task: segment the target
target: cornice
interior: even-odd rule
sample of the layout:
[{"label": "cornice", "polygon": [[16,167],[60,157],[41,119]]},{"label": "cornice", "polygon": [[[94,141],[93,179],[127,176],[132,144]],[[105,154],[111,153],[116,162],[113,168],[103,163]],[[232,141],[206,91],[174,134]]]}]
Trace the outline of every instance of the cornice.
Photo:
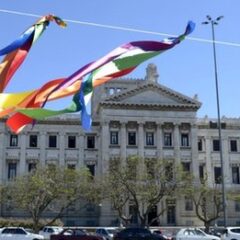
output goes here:
[{"label": "cornice", "polygon": [[109,101],[105,101],[100,103],[101,106],[114,108],[115,109],[123,108],[127,109],[131,109],[150,110],[188,110],[198,110],[200,107],[200,105],[192,104],[155,104],[137,103],[128,103]]}]

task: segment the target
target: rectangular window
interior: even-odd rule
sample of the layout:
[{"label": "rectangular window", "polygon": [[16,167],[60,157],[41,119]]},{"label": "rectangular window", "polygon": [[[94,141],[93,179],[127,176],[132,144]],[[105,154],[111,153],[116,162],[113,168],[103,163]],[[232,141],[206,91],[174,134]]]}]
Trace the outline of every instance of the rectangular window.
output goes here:
[{"label": "rectangular window", "polygon": [[146,159],[145,162],[146,169],[149,176],[151,176],[151,178],[154,178],[155,176],[155,165],[154,161],[150,159]]},{"label": "rectangular window", "polygon": [[17,163],[8,163],[8,180],[12,180],[15,179],[15,178],[17,174]]},{"label": "rectangular window", "polygon": [[233,152],[237,152],[237,140],[230,140],[230,151]]},{"label": "rectangular window", "polygon": [[128,132],[128,145],[136,145],[136,132]]},{"label": "rectangular window", "polygon": [[37,135],[30,135],[29,138],[29,147],[37,147]]},{"label": "rectangular window", "polygon": [[221,177],[221,167],[214,167],[214,176],[215,182],[216,184],[220,184],[222,182]]},{"label": "rectangular window", "polygon": [[201,183],[203,181],[204,177],[204,165],[199,165],[199,176]]},{"label": "rectangular window", "polygon": [[183,134],[181,134],[181,146],[184,147],[188,147],[189,145],[189,135],[185,133]]},{"label": "rectangular window", "polygon": [[240,212],[240,202],[239,201],[235,201],[235,210],[236,212]]},{"label": "rectangular window", "polygon": [[90,164],[86,166],[88,167],[86,168],[88,168],[91,175],[94,176],[95,176],[95,165],[94,164]]},{"label": "rectangular window", "polygon": [[68,136],[68,148],[76,148],[76,136]]},{"label": "rectangular window", "polygon": [[239,167],[235,166],[234,166],[232,168],[232,183],[235,184],[240,184],[239,171]]},{"label": "rectangular window", "polygon": [[192,199],[191,199],[187,197],[185,197],[185,210],[188,211],[193,211],[193,203]]},{"label": "rectangular window", "polygon": [[95,147],[95,136],[87,136],[87,148],[94,149]]},{"label": "rectangular window", "polygon": [[109,88],[109,95],[113,95],[115,93],[115,89],[113,88]]},{"label": "rectangular window", "polygon": [[28,172],[31,172],[35,170],[37,166],[37,164],[35,163],[29,163],[28,166]]},{"label": "rectangular window", "polygon": [[168,132],[164,133],[164,146],[172,146],[172,134]]},{"label": "rectangular window", "polygon": [[136,206],[131,204],[130,202],[129,209],[129,214],[131,217],[131,221],[130,219],[131,223],[131,224],[135,224],[135,226],[138,222],[138,211]]},{"label": "rectangular window", "polygon": [[76,168],[76,164],[68,164],[67,167],[68,169],[75,170]]},{"label": "rectangular window", "polygon": [[173,172],[173,165],[174,164],[170,163],[165,167],[165,175],[166,181],[172,181],[174,177]]},{"label": "rectangular window", "polygon": [[118,132],[116,131],[111,131],[110,134],[110,144],[113,145],[118,145]]},{"label": "rectangular window", "polygon": [[203,141],[200,137],[200,139],[198,139],[198,151],[203,151]]},{"label": "rectangular window", "polygon": [[183,171],[188,172],[190,172],[190,162],[182,162],[181,165],[182,163],[182,167]]},{"label": "rectangular window", "polygon": [[146,132],[146,145],[149,146],[153,146],[154,144],[154,133],[152,132]]},{"label": "rectangular window", "polygon": [[57,146],[57,136],[55,135],[50,135],[49,138],[49,146],[47,147],[52,148],[56,148]]},{"label": "rectangular window", "polygon": [[10,138],[10,146],[13,147],[17,147],[18,145],[18,135],[12,135],[11,133]]},{"label": "rectangular window", "polygon": [[174,225],[176,224],[176,206],[172,206],[174,205],[170,206],[167,206],[167,224]]},{"label": "rectangular window", "polygon": [[213,151],[220,151],[220,143],[218,139],[214,139],[213,142]]}]

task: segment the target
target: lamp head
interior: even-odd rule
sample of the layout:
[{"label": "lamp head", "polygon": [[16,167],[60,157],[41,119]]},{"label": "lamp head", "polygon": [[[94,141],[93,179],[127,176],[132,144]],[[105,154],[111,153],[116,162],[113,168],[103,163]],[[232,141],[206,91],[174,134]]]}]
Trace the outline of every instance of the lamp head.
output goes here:
[{"label": "lamp head", "polygon": [[224,16],[220,16],[216,18],[217,21],[221,20]]},{"label": "lamp head", "polygon": [[206,16],[209,21],[213,20],[212,19],[210,15],[208,15]]}]

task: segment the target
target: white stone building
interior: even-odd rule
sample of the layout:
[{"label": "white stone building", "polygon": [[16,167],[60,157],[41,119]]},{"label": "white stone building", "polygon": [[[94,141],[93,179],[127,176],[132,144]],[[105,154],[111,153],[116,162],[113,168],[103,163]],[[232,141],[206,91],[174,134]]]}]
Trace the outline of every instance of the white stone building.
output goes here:
[{"label": "white stone building", "polygon": [[[76,168],[87,164],[93,175],[101,175],[107,170],[109,159],[117,157],[124,159],[130,155],[137,155],[143,157],[172,159],[183,166],[197,177],[201,176],[206,171],[212,182],[216,181],[221,171],[219,149],[218,132],[215,120],[207,118],[197,119],[197,112],[201,105],[196,98],[191,98],[164,86],[158,83],[158,76],[155,64],[148,64],[147,73],[145,79],[115,79],[95,89],[93,100],[93,124],[92,131],[87,133],[81,129],[79,114],[71,115],[63,115],[59,117],[37,122],[34,127],[28,126],[18,135],[12,134],[5,125],[4,121],[0,121],[0,176],[1,182],[5,182],[32,169],[37,164],[45,165],[52,163]],[[223,118],[222,122],[223,154],[226,184],[226,188],[236,191],[240,191],[240,177],[239,173],[240,161],[240,120]],[[118,219],[112,210],[111,205],[104,202],[98,207],[89,205],[82,212],[74,207],[68,210],[64,219],[66,225],[118,225]],[[163,202],[155,209],[159,211],[162,205],[167,206],[167,210],[160,218],[160,224],[167,226],[196,225],[200,224],[195,215],[193,210],[186,200],[182,198]],[[228,201],[227,210],[229,225],[240,224],[239,218],[240,214],[240,202]],[[9,208],[2,208],[1,215],[6,217],[18,215]],[[221,218],[216,223],[221,223]]]}]

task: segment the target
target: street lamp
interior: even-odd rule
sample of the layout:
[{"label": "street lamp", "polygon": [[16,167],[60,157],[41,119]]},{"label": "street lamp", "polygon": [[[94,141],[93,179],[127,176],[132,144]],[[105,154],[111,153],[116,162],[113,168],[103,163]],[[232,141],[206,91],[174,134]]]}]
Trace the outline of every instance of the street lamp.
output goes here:
[{"label": "street lamp", "polygon": [[215,81],[216,91],[217,105],[218,125],[219,140],[220,154],[221,173],[222,179],[222,199],[223,205],[224,223],[224,227],[226,227],[227,223],[226,204],[225,182],[224,173],[223,154],[222,149],[222,145],[221,128],[220,109],[219,99],[218,84],[217,64],[216,57],[215,37],[215,33],[214,29],[215,25],[218,25],[220,20],[224,17],[222,16],[220,16],[215,19],[212,19],[212,17],[208,15],[206,16],[207,20],[207,21],[201,23],[204,24],[211,24],[212,34],[213,53],[214,61]]}]

